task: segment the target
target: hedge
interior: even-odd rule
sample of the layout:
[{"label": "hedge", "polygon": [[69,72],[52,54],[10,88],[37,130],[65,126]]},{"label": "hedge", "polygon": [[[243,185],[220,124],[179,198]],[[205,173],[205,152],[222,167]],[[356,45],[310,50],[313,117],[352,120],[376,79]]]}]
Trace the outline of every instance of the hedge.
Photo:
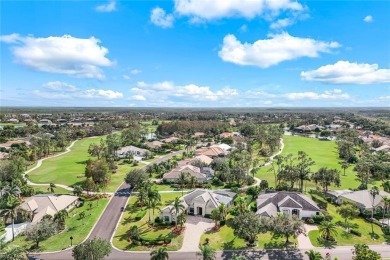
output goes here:
[{"label": "hedge", "polygon": [[136,214],[135,219],[137,221],[141,220],[146,214],[146,210],[142,210],[140,211]]},{"label": "hedge", "polygon": [[362,234],[360,234],[362,233],[357,230],[353,229],[352,230],[351,228],[350,233],[355,235],[361,237]]}]

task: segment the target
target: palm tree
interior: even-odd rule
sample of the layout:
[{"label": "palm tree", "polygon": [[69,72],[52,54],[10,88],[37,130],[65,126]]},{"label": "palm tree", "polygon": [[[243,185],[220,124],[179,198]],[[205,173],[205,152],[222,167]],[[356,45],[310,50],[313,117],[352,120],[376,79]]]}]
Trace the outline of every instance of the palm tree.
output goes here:
[{"label": "palm tree", "polygon": [[6,249],[2,255],[0,255],[0,259],[13,260],[23,260],[27,259],[26,251],[23,247],[17,246],[13,246],[15,247],[10,247],[6,248]]},{"label": "palm tree", "polygon": [[63,230],[65,229],[65,220],[68,215],[68,212],[67,211],[63,209],[63,210],[58,211],[54,216],[53,221],[57,222],[59,226],[60,229]]},{"label": "palm tree", "polygon": [[228,214],[228,210],[225,204],[223,203],[219,205],[217,209],[220,215],[220,219],[221,221],[225,221]]},{"label": "palm tree", "polygon": [[138,226],[135,225],[131,227],[130,230],[130,237],[132,241],[133,242],[138,241],[140,238],[139,230]]},{"label": "palm tree", "polygon": [[14,241],[14,222],[18,215],[18,213],[22,213],[25,211],[19,207],[21,204],[21,202],[17,199],[15,197],[11,196],[8,200],[5,206],[7,207],[1,210],[0,211],[0,216],[2,216],[6,222],[9,219],[11,219],[12,225],[12,241]]},{"label": "palm tree", "polygon": [[73,194],[76,196],[81,196],[81,195],[83,191],[83,190],[82,186],[78,185],[75,185],[73,188]]},{"label": "palm tree", "polygon": [[346,173],[346,169],[349,168],[349,164],[348,161],[344,160],[345,161],[340,162],[341,167],[343,170],[343,174],[345,177]]},{"label": "palm tree", "polygon": [[193,189],[196,187],[196,186],[198,182],[198,180],[195,176],[191,176],[189,180],[189,184],[192,190]]},{"label": "palm tree", "polygon": [[21,191],[19,187],[15,185],[6,185],[2,190],[3,195],[1,196],[6,200],[11,196],[15,196],[13,197],[19,198]]},{"label": "palm tree", "polygon": [[323,260],[323,258],[320,253],[311,249],[312,250],[306,251],[305,250],[305,254],[309,257],[309,260]]},{"label": "palm tree", "polygon": [[160,247],[160,248],[153,250],[150,254],[151,258],[149,259],[154,260],[168,260],[169,258],[168,252],[166,247]]},{"label": "palm tree", "polygon": [[150,188],[148,188],[146,195],[147,208],[149,209],[148,215],[149,219],[149,223],[151,222],[150,211],[151,208],[152,210],[152,203],[156,203],[152,201],[160,202],[161,200],[161,196],[157,190],[153,190]]},{"label": "palm tree", "polygon": [[47,190],[51,193],[55,193],[55,191],[56,185],[54,183],[50,183],[48,189]]},{"label": "palm tree", "polygon": [[176,218],[175,226],[177,227],[177,219],[179,212],[179,211],[183,211],[185,210],[185,206],[182,203],[182,202],[179,197],[176,197],[172,205],[172,207],[170,211],[172,213],[174,210]]},{"label": "palm tree", "polygon": [[337,236],[338,232],[337,231],[337,227],[335,223],[328,221],[322,221],[319,227],[319,232],[321,236],[322,237],[326,240],[330,240],[333,237]]},{"label": "palm tree", "polygon": [[377,186],[373,186],[370,191],[370,193],[372,197],[372,211],[371,218],[373,218],[374,212],[374,208],[375,198],[378,194],[379,196],[379,190]]},{"label": "palm tree", "polygon": [[150,202],[150,206],[152,210],[152,220],[153,226],[155,221],[154,219],[155,208],[156,209],[160,209],[159,204],[160,206],[160,200],[156,199],[154,199]]},{"label": "palm tree", "polygon": [[177,224],[181,225],[180,226],[181,231],[183,228],[183,226],[186,221],[187,214],[186,216],[185,212],[183,212],[179,214],[177,218]]},{"label": "palm tree", "polygon": [[230,259],[233,260],[247,260],[247,258],[243,256],[238,256],[240,255],[233,254],[232,258]]},{"label": "palm tree", "polygon": [[209,246],[207,245],[203,245],[205,246],[201,246],[200,250],[202,250],[196,254],[200,256],[202,257],[202,260],[215,260],[216,258],[216,251]]},{"label": "palm tree", "polygon": [[248,211],[247,203],[244,197],[241,196],[239,197],[235,200],[235,207],[240,215],[241,214],[242,214]]},{"label": "palm tree", "polygon": [[187,182],[189,174],[186,172],[181,172],[179,176],[178,181],[182,190],[182,197],[184,194],[184,189],[185,185]]}]

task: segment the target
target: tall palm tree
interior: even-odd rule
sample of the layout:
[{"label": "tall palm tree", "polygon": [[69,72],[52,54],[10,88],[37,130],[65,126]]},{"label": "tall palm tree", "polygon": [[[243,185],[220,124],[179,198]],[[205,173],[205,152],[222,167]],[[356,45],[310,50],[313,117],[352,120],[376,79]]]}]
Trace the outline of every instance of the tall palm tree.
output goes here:
[{"label": "tall palm tree", "polygon": [[50,183],[48,189],[47,190],[51,193],[55,193],[55,191],[56,185],[54,183]]},{"label": "tall palm tree", "polygon": [[349,164],[348,161],[344,160],[345,161],[340,162],[341,167],[343,170],[343,174],[345,177],[346,173],[346,169],[349,168]]},{"label": "tall palm tree", "polygon": [[154,203],[153,201],[161,202],[161,196],[158,191],[153,189],[153,190],[149,187],[146,194],[146,198],[147,206],[149,210],[148,215],[149,219],[148,217],[149,224],[151,222],[151,218],[150,216],[151,214],[150,209],[152,209],[152,203]]},{"label": "tall palm tree", "polygon": [[131,227],[129,233],[131,234],[129,235],[132,241],[132,242],[137,241],[140,239],[140,235],[138,226],[135,225]]},{"label": "tall palm tree", "polygon": [[154,217],[155,209],[160,209],[159,205],[162,204],[159,202],[161,201],[157,199],[153,199],[150,203],[150,206],[152,210],[152,220],[153,226],[155,221]]},{"label": "tall palm tree", "polygon": [[377,186],[373,186],[370,191],[370,194],[372,198],[372,211],[371,218],[373,218],[374,212],[374,208],[375,198],[378,194],[379,196],[379,190]]},{"label": "tall palm tree", "polygon": [[198,180],[195,176],[191,176],[189,180],[189,184],[191,189],[194,189],[196,186],[198,182]]},{"label": "tall palm tree", "polygon": [[172,205],[172,207],[170,211],[172,213],[174,210],[176,218],[175,226],[177,227],[177,218],[180,211],[184,211],[185,210],[185,206],[182,203],[182,202],[179,197],[176,197]]},{"label": "tall palm tree", "polygon": [[228,214],[228,210],[225,204],[223,203],[219,205],[217,209],[220,215],[220,219],[221,221],[225,221]]},{"label": "tall palm tree", "polygon": [[160,248],[153,250],[150,254],[151,258],[149,259],[154,260],[168,260],[169,258],[168,252],[166,247],[160,247]]},{"label": "tall palm tree", "polygon": [[328,221],[322,221],[319,227],[319,232],[321,236],[322,237],[326,240],[330,240],[332,236],[333,237],[337,236],[338,232],[337,231],[337,227],[335,223]]},{"label": "tall palm tree", "polygon": [[200,250],[202,250],[196,254],[200,256],[202,257],[202,260],[215,260],[216,258],[216,251],[209,246],[207,245],[203,245],[205,246],[201,246]]},{"label": "tall palm tree", "polygon": [[311,249],[312,250],[306,251],[305,250],[305,254],[309,257],[309,260],[323,260],[323,258],[320,253]]},{"label": "tall palm tree", "polygon": [[181,172],[179,176],[178,181],[182,190],[182,197],[184,194],[184,188],[188,180],[188,178],[189,174],[186,172]]},{"label": "tall palm tree", "polygon": [[0,216],[2,216],[5,220],[6,221],[9,219],[11,219],[12,225],[12,241],[14,241],[14,236],[15,238],[14,231],[14,222],[18,215],[18,213],[23,213],[24,211],[19,207],[21,204],[21,202],[17,199],[15,197],[11,196],[12,197],[9,197],[4,209],[0,210]]},{"label": "tall palm tree", "polygon": [[179,214],[177,218],[177,224],[181,225],[180,226],[181,231],[183,228],[183,226],[186,221],[187,215],[186,216],[185,212],[183,212]]},{"label": "tall palm tree", "polygon": [[211,219],[213,219],[215,223],[215,228],[219,227],[218,226],[218,221],[222,220],[221,219],[220,216],[221,216],[218,210],[219,209],[213,209],[211,212]]},{"label": "tall palm tree", "polygon": [[[390,209],[390,197],[385,196],[383,197],[384,203],[384,211],[383,220],[385,217],[385,212],[387,212],[388,213]],[[388,222],[387,225],[389,229],[390,232],[390,217],[387,218]]]},{"label": "tall palm tree", "polygon": [[65,209],[59,211],[54,215],[53,220],[54,221],[58,223],[60,229],[63,230],[65,229],[65,221],[68,215],[68,213]]}]

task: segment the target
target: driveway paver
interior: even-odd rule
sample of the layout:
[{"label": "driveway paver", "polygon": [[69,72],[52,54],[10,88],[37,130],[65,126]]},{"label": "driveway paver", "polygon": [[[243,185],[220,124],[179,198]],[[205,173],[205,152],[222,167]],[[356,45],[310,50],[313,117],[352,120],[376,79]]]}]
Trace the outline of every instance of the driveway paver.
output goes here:
[{"label": "driveway paver", "polygon": [[214,222],[210,219],[204,218],[200,216],[191,216],[189,215],[185,224],[185,230],[183,243],[182,248],[178,251],[183,252],[194,252],[199,251],[199,244],[202,233],[203,234],[207,231],[214,227]]}]

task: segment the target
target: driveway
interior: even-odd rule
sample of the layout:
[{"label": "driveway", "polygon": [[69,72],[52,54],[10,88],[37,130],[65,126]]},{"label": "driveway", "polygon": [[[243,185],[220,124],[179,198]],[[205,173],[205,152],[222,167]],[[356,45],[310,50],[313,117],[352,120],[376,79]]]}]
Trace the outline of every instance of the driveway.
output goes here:
[{"label": "driveway", "polygon": [[178,251],[183,252],[194,252],[199,251],[199,244],[202,233],[203,234],[207,231],[214,227],[214,222],[210,219],[205,218],[198,216],[192,216],[188,215],[187,220],[185,224],[185,230],[183,243],[182,248]]},{"label": "driveway", "polygon": [[314,230],[318,230],[317,226],[313,225],[309,225],[305,224],[304,226],[306,231],[304,232],[306,233],[299,234],[297,238],[298,244],[299,249],[314,249],[314,247],[311,242],[308,235],[310,231]]}]

